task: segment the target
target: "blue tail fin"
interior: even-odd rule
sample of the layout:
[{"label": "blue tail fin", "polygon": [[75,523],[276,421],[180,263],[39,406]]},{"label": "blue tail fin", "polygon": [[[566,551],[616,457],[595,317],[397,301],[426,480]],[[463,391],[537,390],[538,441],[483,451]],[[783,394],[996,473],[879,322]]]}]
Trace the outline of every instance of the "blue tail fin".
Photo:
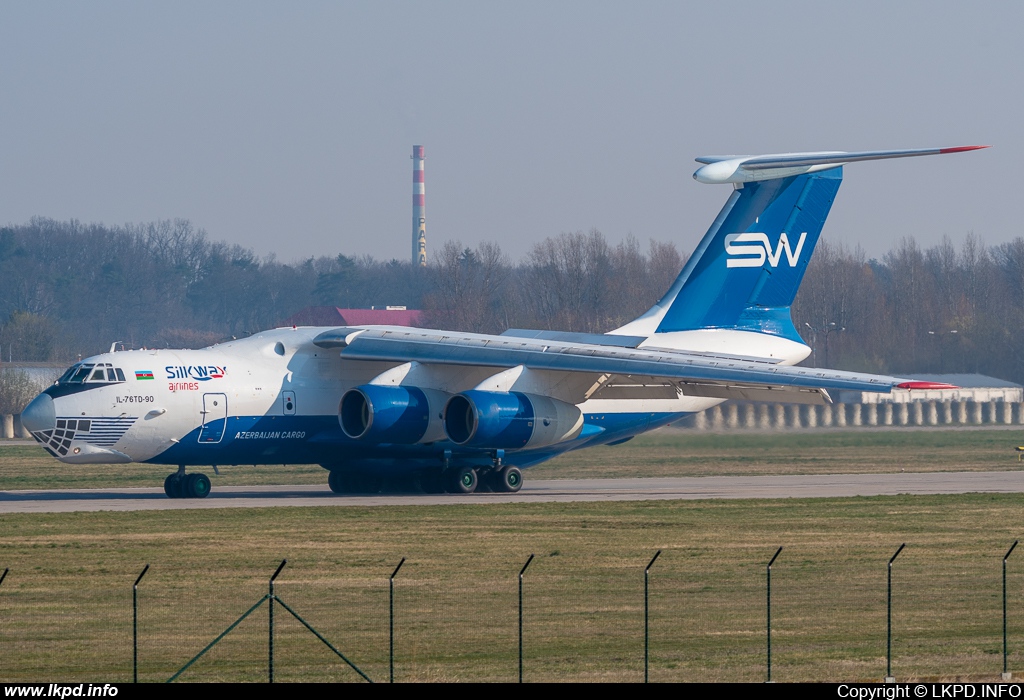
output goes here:
[{"label": "blue tail fin", "polygon": [[759,182],[750,182],[735,190],[669,291],[656,306],[668,307],[657,328],[657,333],[712,328],[728,328],[773,334],[800,341],[789,311],[842,179],[842,168]]}]

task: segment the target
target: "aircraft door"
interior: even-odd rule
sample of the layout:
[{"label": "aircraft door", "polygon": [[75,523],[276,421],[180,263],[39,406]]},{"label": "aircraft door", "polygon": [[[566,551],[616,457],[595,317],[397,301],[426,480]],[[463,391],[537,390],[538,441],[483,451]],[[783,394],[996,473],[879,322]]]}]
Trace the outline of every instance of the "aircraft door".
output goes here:
[{"label": "aircraft door", "polygon": [[227,399],[226,394],[218,393],[203,394],[203,425],[198,439],[199,443],[220,443],[223,437],[226,426],[227,412]]}]

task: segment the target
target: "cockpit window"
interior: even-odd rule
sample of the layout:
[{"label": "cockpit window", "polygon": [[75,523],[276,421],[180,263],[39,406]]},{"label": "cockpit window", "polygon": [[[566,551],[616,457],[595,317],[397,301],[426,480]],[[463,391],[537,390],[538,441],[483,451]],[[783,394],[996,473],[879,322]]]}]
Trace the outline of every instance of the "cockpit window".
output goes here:
[{"label": "cockpit window", "polygon": [[109,363],[98,363],[96,364],[82,364],[74,365],[65,372],[58,381],[58,384],[80,384],[85,382],[94,383],[117,383],[125,381],[125,376],[121,368],[115,368]]},{"label": "cockpit window", "polygon": [[67,381],[70,383],[82,383],[88,376],[92,369],[92,365],[85,365],[80,367],[76,373]]}]

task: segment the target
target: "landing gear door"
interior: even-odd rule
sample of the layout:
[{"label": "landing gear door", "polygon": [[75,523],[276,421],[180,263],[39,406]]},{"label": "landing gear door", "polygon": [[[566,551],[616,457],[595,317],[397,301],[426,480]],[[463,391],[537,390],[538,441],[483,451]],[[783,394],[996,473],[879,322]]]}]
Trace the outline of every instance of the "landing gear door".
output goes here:
[{"label": "landing gear door", "polygon": [[220,443],[223,437],[226,426],[227,412],[227,399],[226,394],[214,393],[203,394],[203,425],[198,439],[199,443]]}]

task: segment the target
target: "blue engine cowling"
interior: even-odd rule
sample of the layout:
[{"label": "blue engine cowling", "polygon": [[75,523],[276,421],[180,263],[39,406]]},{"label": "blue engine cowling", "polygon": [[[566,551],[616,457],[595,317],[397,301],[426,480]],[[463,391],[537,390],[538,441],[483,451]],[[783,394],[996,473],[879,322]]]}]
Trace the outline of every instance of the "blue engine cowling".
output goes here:
[{"label": "blue engine cowling", "polygon": [[444,437],[440,416],[440,408],[448,396],[440,392],[413,387],[368,385],[352,388],[344,394],[339,407],[339,422],[344,433],[350,438],[373,443],[410,444],[435,441]]},{"label": "blue engine cowling", "polygon": [[493,449],[513,449],[546,446],[578,437],[583,427],[582,413],[576,406],[547,397],[516,392],[493,392],[470,390],[451,397],[445,407],[444,418],[445,433],[451,441],[460,446]]}]

